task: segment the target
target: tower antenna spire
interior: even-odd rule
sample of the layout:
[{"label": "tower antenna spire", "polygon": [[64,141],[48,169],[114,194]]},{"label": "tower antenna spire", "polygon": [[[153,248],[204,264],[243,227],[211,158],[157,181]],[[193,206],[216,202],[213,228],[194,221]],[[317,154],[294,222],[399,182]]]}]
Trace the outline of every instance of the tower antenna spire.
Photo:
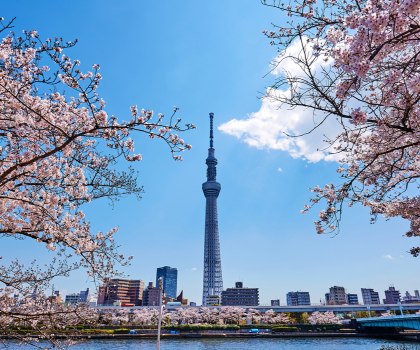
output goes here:
[{"label": "tower antenna spire", "polygon": [[209,113],[210,119],[210,148],[213,148],[213,123],[214,113]]}]

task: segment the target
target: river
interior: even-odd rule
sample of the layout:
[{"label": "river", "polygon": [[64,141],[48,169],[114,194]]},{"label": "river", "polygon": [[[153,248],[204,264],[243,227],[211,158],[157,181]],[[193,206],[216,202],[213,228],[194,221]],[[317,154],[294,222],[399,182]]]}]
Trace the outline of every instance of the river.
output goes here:
[{"label": "river", "polygon": [[[383,344],[392,345],[400,345],[405,344],[410,345],[410,349],[415,344],[419,345],[418,349],[420,350],[420,344],[413,342],[392,341],[379,339],[353,338],[303,338],[263,339],[240,339],[234,338],[232,339],[169,339],[161,341],[161,350],[218,350],[222,349],[237,350],[333,350],[379,350]],[[100,350],[104,349],[121,350],[152,350],[156,349],[156,342],[148,339],[134,339],[112,340],[89,340],[71,347],[71,349],[78,350]],[[17,343],[7,342],[9,349],[23,349]],[[24,349],[29,349],[29,347],[24,347]],[[412,348],[417,350],[417,347]]]}]

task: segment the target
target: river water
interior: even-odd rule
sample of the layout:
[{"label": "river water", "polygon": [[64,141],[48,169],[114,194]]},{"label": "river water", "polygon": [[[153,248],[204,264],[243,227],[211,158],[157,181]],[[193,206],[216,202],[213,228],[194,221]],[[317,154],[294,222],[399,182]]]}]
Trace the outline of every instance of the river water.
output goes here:
[{"label": "river water", "polygon": [[[293,339],[289,338],[278,339],[239,339],[169,339],[161,341],[161,350],[218,350],[222,349],[237,350],[342,350],[379,350],[383,344],[398,346],[404,344],[409,345],[409,349],[420,349],[420,344],[413,342],[390,341],[379,339],[351,338],[297,338]],[[121,350],[152,350],[156,349],[156,341],[148,339],[125,339],[121,340],[89,340],[71,347],[71,349],[78,350],[100,350],[104,349]],[[9,349],[23,349],[16,343],[8,342]],[[24,350],[30,347],[23,347]],[[418,348],[415,344],[419,345]]]}]

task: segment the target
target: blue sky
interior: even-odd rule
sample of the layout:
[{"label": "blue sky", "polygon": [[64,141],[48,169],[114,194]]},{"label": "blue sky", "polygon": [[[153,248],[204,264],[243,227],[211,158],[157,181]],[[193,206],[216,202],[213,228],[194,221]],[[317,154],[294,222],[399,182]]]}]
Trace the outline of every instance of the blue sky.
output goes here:
[{"label": "blue sky", "polygon": [[[169,115],[174,105],[180,107],[179,116],[186,122],[195,124],[198,129],[182,135],[194,148],[185,154],[185,162],[173,162],[166,146],[158,140],[135,136],[136,152],[143,154],[143,161],[136,164],[140,182],[146,190],[140,202],[129,196],[121,200],[113,208],[105,201],[99,201],[83,208],[95,231],[106,231],[118,225],[120,230],[116,237],[123,253],[135,257],[131,266],[123,270],[132,278],[155,282],[156,267],[168,265],[179,269],[178,293],[183,288],[185,297],[197,302],[201,302],[204,234],[204,218],[205,200],[200,185],[205,181],[208,140],[208,112],[215,112],[215,124],[222,129],[215,132],[215,145],[218,162],[218,180],[223,187],[219,197],[219,225],[224,287],[233,287],[235,281],[242,280],[246,287],[260,287],[260,299],[263,304],[278,298],[284,303],[286,292],[299,290],[311,292],[311,302],[318,302],[332,285],[342,285],[350,292],[360,294],[360,287],[372,287],[384,297],[383,291],[392,283],[403,293],[420,288],[415,277],[420,261],[411,257],[406,250],[419,243],[403,237],[409,223],[399,219],[388,221],[382,219],[370,226],[368,209],[358,207],[347,210],[338,236],[317,235],[313,225],[321,206],[303,216],[300,211],[311,195],[307,188],[339,181],[335,171],[338,163],[314,155],[316,142],[309,137],[302,145],[288,144],[280,133],[273,135],[269,122],[262,125],[265,130],[253,131],[250,121],[257,122],[269,113],[271,122],[281,121],[286,116],[301,118],[298,126],[290,126],[294,130],[303,130],[308,124],[304,115],[285,110],[277,111],[277,105],[263,106],[258,97],[273,80],[273,76],[263,77],[270,71],[269,62],[276,57],[276,51],[260,32],[286,20],[282,14],[260,4],[258,0],[244,2],[239,0],[205,2],[193,1],[74,1],[70,3],[39,1],[31,8],[22,0],[7,3],[1,14],[6,20],[16,16],[15,31],[37,29],[42,39],[58,36],[68,41],[78,37],[79,43],[66,53],[73,59],[79,59],[86,71],[94,62],[101,65],[102,82],[99,93],[107,102],[107,112],[123,119],[129,116],[129,106],[136,105]],[[18,257],[24,261],[45,259],[45,251],[32,242],[19,242],[3,239],[0,251],[5,260]],[[57,279],[55,287],[68,293],[77,292],[90,286],[84,273],[80,271],[68,278]]]}]

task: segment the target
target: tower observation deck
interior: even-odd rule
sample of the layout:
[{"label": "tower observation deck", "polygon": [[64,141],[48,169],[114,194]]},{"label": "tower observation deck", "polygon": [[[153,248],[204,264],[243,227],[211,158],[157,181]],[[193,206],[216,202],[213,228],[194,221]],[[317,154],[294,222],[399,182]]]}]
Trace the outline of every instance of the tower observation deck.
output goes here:
[{"label": "tower observation deck", "polygon": [[215,150],[213,147],[213,120],[214,114],[210,112],[210,147],[208,150],[208,156],[206,160],[207,168],[207,181],[203,183],[202,188],[206,201],[205,228],[204,264],[203,289],[203,306],[208,306],[214,302],[214,298],[209,298],[213,301],[211,303],[208,297],[216,296],[221,297],[223,286],[220,252],[217,206],[217,200],[222,186],[216,180],[216,170],[217,160],[215,157]]}]

